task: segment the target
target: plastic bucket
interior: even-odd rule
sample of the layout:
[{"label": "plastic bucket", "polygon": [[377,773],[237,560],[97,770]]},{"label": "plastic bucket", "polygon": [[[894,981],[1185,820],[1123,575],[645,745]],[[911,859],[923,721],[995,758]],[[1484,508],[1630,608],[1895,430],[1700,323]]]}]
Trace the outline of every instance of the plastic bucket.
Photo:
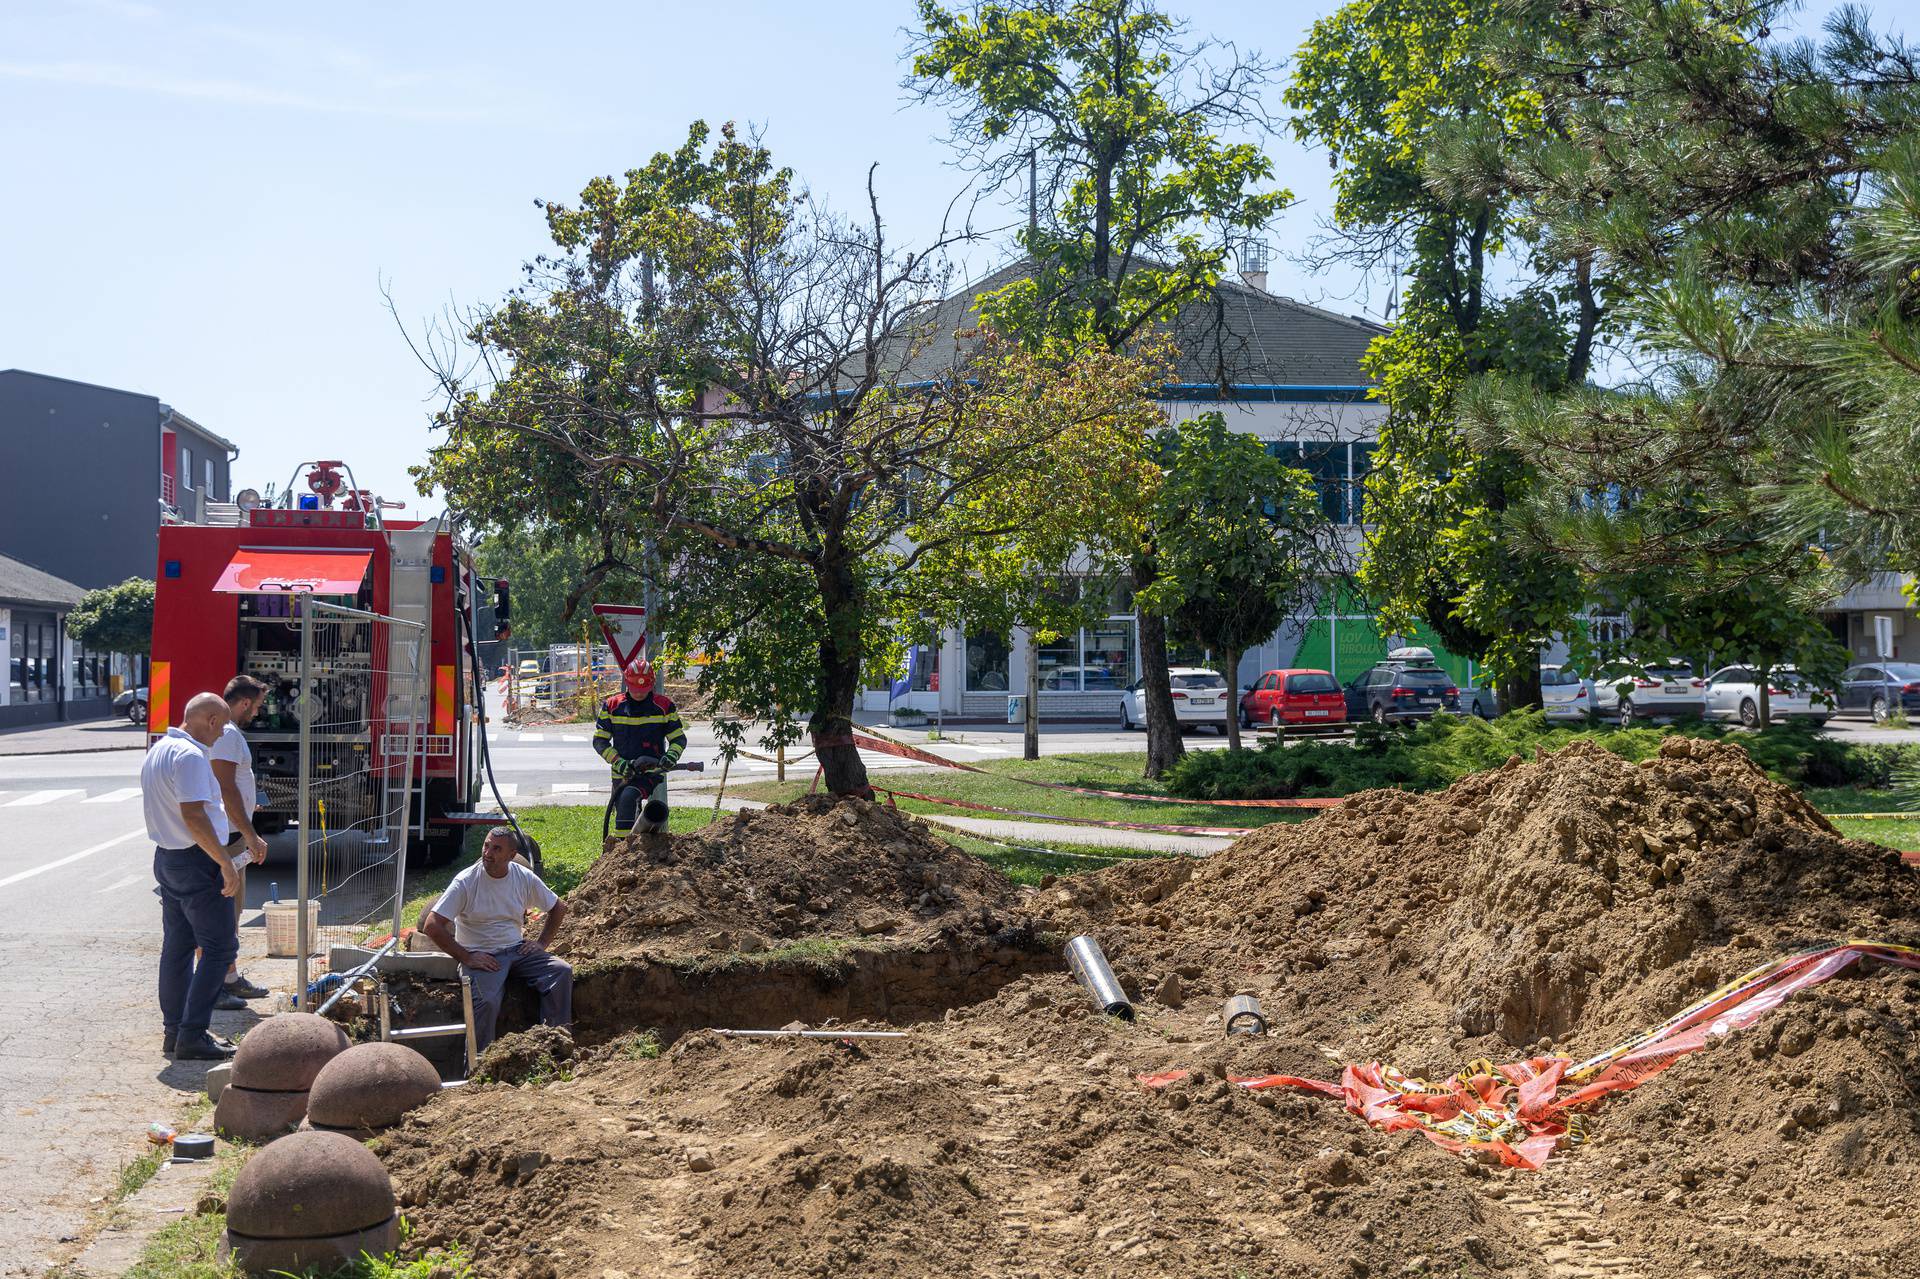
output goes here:
[{"label": "plastic bucket", "polygon": [[[293,901],[268,900],[263,906],[267,930],[268,955],[272,957],[294,957],[298,955],[298,903]],[[307,902],[307,934],[310,954],[318,951],[320,902],[316,900]]]}]

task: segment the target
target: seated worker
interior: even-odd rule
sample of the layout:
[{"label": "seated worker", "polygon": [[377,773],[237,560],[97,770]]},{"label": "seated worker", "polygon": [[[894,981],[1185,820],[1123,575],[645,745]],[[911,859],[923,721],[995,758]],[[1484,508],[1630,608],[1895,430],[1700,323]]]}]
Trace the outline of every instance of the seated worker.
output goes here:
[{"label": "seated worker", "polygon": [[[512,827],[502,825],[488,831],[479,862],[460,871],[421,921],[422,932],[461,963],[471,986],[476,1050],[483,1050],[494,1040],[497,1018],[508,979],[516,974],[540,993],[542,1023],[567,1027],[571,1022],[573,971],[570,965],[545,950],[567,914],[567,904],[556,896],[530,868],[514,860],[519,845]],[[545,912],[538,939],[525,939],[522,925],[529,907]]]},{"label": "seated worker", "polygon": [[666,828],[668,814],[664,776],[679,760],[687,741],[684,723],[670,698],[656,690],[656,677],[653,665],[642,657],[623,671],[623,691],[606,698],[595,715],[594,750],[612,766],[614,801],[613,835],[626,836],[635,829],[637,816],[642,830],[650,833]]}]

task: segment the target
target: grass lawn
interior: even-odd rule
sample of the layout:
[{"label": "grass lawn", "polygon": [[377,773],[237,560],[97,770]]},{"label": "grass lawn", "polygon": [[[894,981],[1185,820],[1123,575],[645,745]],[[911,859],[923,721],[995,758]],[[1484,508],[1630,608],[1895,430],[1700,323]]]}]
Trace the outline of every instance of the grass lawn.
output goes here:
[{"label": "grass lawn", "polygon": [[1841,831],[1851,837],[1892,847],[1905,852],[1920,851],[1920,812],[1909,818],[1887,819],[1849,819],[1847,813],[1883,813],[1904,811],[1908,802],[1893,790],[1844,787],[1830,788],[1809,788],[1804,793],[1807,799],[1828,816]]},{"label": "grass lawn", "polygon": [[[1169,804],[1081,795],[1023,785],[1012,779],[1019,778],[1154,795],[1166,794],[1163,787],[1140,778],[1146,760],[1143,752],[1050,755],[1037,760],[991,760],[982,764],[985,774],[943,769],[897,773],[874,773],[869,778],[877,788],[893,787],[1031,813],[1157,824],[1252,828],[1278,821],[1304,820],[1311,812],[1299,810],[1217,807],[1202,803]],[[784,802],[807,793],[812,778],[809,771],[786,783],[760,782],[728,787],[729,793],[767,802]],[[899,808],[914,813],[955,813],[961,810],[900,798]]]}]

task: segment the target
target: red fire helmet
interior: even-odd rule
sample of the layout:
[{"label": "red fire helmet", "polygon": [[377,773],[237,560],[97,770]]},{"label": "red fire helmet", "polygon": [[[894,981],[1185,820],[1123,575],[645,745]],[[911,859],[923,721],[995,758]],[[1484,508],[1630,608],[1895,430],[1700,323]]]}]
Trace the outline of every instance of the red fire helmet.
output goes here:
[{"label": "red fire helmet", "polygon": [[637,698],[645,697],[652,692],[656,681],[654,665],[642,657],[626,667],[623,673],[624,686],[629,694]]}]

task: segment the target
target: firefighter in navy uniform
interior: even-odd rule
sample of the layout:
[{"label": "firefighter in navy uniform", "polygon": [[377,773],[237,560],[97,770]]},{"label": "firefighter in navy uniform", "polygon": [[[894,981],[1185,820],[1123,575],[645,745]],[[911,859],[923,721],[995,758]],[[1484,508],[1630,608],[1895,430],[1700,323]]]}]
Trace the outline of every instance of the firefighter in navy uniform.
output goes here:
[{"label": "firefighter in navy uniform", "polygon": [[612,766],[614,795],[613,833],[619,837],[632,833],[637,823],[645,833],[665,829],[667,814],[665,775],[678,761],[687,744],[683,721],[669,698],[657,691],[653,665],[641,658],[623,671],[623,691],[603,700],[595,718],[594,749]]}]

